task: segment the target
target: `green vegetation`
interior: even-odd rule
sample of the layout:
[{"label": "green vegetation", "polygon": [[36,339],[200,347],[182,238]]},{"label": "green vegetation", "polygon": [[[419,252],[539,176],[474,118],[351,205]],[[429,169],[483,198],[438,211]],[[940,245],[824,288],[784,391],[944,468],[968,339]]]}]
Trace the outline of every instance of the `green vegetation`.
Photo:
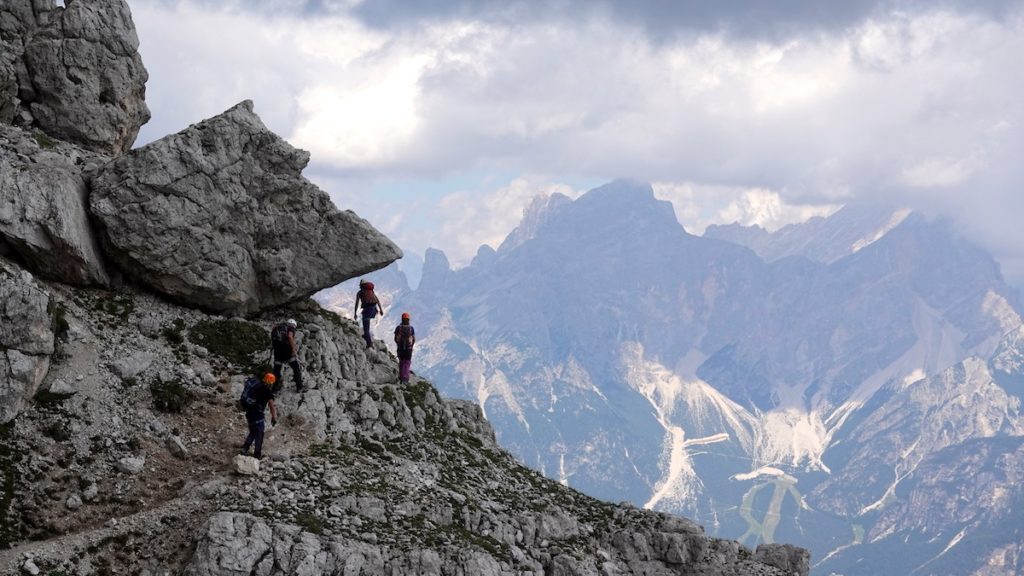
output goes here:
[{"label": "green vegetation", "polygon": [[264,367],[264,361],[255,356],[269,349],[269,333],[257,324],[241,320],[202,320],[192,327],[188,336],[193,343],[203,346],[212,354],[218,356],[239,370],[248,373],[255,373]]},{"label": "green vegetation", "polygon": [[33,138],[42,149],[50,150],[56,147],[57,143],[45,134],[37,131],[33,133]]},{"label": "green vegetation", "polygon": [[62,422],[56,421],[51,423],[43,430],[46,435],[56,441],[61,442],[65,442],[71,438],[71,434],[67,427]]},{"label": "green vegetation", "polygon": [[67,311],[63,305],[57,303],[51,298],[48,305],[48,311],[53,319],[52,325],[52,329],[56,337],[61,340],[66,340],[70,327],[66,317]]},{"label": "green vegetation", "polygon": [[322,534],[325,528],[325,521],[313,513],[308,511],[302,511],[295,515],[295,523],[306,531],[317,535]]},{"label": "green vegetation", "polygon": [[184,321],[180,318],[175,320],[170,324],[163,327],[160,334],[171,344],[177,345],[185,342],[184,333],[186,325]]},{"label": "green vegetation", "polygon": [[15,489],[17,481],[17,464],[21,456],[15,449],[13,434],[14,422],[0,425],[0,549],[10,549],[14,535],[14,523],[11,517],[11,505],[15,496]]},{"label": "green vegetation", "polygon": [[192,395],[182,383],[173,380],[173,382],[161,383],[154,382],[150,386],[150,390],[153,397],[154,408],[159,411],[167,413],[181,413],[192,400]]},{"label": "green vegetation", "polygon": [[94,301],[94,309],[122,322],[126,321],[135,309],[135,302],[131,295],[127,293],[114,294],[108,298],[99,298]]}]

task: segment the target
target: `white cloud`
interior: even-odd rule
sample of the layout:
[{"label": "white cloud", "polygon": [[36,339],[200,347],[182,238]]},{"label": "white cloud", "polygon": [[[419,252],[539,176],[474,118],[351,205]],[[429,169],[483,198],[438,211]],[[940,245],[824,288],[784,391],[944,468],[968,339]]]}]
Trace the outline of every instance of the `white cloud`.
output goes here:
[{"label": "white cloud", "polygon": [[901,174],[901,181],[908,186],[918,188],[935,188],[959,186],[964,183],[979,170],[984,168],[984,162],[976,154],[965,158],[930,158],[916,163],[904,169]]},{"label": "white cloud", "polygon": [[737,223],[748,226],[756,225],[772,232],[788,224],[805,221],[816,216],[826,216],[839,209],[840,204],[789,204],[778,192],[766,189],[700,185],[695,183],[662,183],[653,184],[655,197],[672,202],[678,219],[688,232],[701,235],[709,225]]},{"label": "white cloud", "polygon": [[440,201],[439,208],[444,215],[440,235],[434,238],[432,245],[445,251],[454,266],[467,265],[482,244],[497,248],[505,238],[520,222],[524,210],[533,198],[541,194],[561,193],[571,198],[577,198],[583,191],[574,190],[570,185],[551,182],[541,177],[521,177],[496,190],[488,192],[472,191],[457,192],[446,196]]},{"label": "white cloud", "polygon": [[[695,229],[730,218],[771,227],[862,195],[950,214],[1008,261],[1024,253],[1024,233],[1011,216],[1024,210],[1024,167],[1018,159],[1024,140],[1024,75],[1016,73],[1024,46],[1024,20],[1011,9],[1001,19],[940,9],[882,13],[850,26],[777,39],[747,40],[723,34],[696,33],[652,41],[644,29],[597,17],[523,21],[425,20],[394,28],[370,28],[346,14],[345,1],[317,17],[255,12],[213,4],[138,0],[133,3],[144,58],[151,73],[147,96],[155,117],[143,138],[156,138],[251,97],[268,126],[311,151],[314,165],[372,189],[377,178],[441,180],[463,173],[572,175],[592,181],[621,176],[697,187],[704,209],[675,205],[683,225]],[[382,223],[401,211],[406,227],[416,218],[438,219],[451,241],[454,261],[511,229],[519,210],[497,208],[494,188],[452,189],[441,210],[436,202],[442,193],[415,203],[403,198],[381,198],[372,221]]]}]

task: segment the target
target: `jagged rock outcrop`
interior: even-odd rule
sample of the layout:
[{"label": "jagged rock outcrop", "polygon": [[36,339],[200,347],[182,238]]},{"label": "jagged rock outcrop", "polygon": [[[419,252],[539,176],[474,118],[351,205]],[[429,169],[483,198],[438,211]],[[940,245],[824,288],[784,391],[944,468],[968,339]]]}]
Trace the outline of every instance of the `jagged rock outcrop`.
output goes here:
[{"label": "jagged rock outcrop", "polygon": [[49,310],[49,295],[35,281],[30,274],[0,259],[0,424],[8,422],[17,415],[45,377],[54,348],[53,322]]},{"label": "jagged rock outcrop", "polygon": [[59,7],[51,0],[35,0],[18,2],[6,1],[0,9],[0,39],[4,42],[5,56],[0,58],[0,95],[5,96],[0,107],[0,120],[39,128],[50,136],[80,145],[89,150],[107,154],[119,154],[131,148],[140,128],[151,117],[143,97],[148,76],[138,53],[138,40],[127,4],[122,0],[95,1],[85,0],[67,0],[64,7]]},{"label": "jagged rock outcrop", "polygon": [[[516,576],[524,574],[574,576],[595,576],[613,574],[675,574],[752,576],[774,574],[808,574],[807,552],[789,546],[773,545],[759,547],[755,557],[771,560],[763,565],[738,559],[741,549],[721,541],[708,542],[698,527],[672,519],[655,528],[610,534],[586,555],[558,546],[558,541],[580,537],[574,518],[541,514],[531,523],[527,521],[510,534],[507,559],[475,548],[434,548],[425,542],[409,547],[396,547],[342,537],[321,537],[293,525],[272,525],[250,514],[222,512],[211,517],[186,575],[197,576],[272,574],[276,568],[284,575],[307,576],[326,574],[415,574],[423,576],[454,574],[489,576]],[[524,538],[533,539],[545,549],[538,559],[531,558],[518,548]],[[443,534],[446,527],[441,525],[437,531]]]},{"label": "jagged rock outcrop", "polygon": [[246,101],[221,114],[120,157],[103,167],[93,181],[91,209],[103,226],[102,239],[111,258],[130,277],[178,301],[220,313],[248,313],[304,297],[349,278],[387,265],[402,255],[399,248],[351,211],[339,212],[322,190],[300,176],[310,157],[269,131],[253,112],[252,102]]},{"label": "jagged rock outcrop", "polygon": [[88,190],[83,170],[94,167],[105,161],[103,157],[80,149],[72,145],[53,140],[38,132],[34,134],[14,127],[0,125],[0,250],[12,253],[28,268],[40,276],[75,285],[108,285],[109,279],[87,210]]}]

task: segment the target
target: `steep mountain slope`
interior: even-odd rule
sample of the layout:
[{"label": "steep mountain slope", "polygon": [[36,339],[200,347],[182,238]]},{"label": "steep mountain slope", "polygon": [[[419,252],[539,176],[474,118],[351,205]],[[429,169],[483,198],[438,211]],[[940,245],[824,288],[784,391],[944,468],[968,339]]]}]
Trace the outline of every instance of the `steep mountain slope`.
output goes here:
[{"label": "steep mountain slope", "polygon": [[[624,494],[637,504],[695,515],[719,533],[748,543],[781,539],[805,543],[821,559],[842,548],[846,560],[872,551],[850,546],[852,535],[871,530],[907,479],[921,480],[921,464],[935,453],[971,440],[1019,435],[1020,358],[1012,344],[1022,323],[995,261],[944,223],[906,212],[850,207],[829,217],[745,242],[768,258],[730,242],[688,235],[646,185],[617,180],[575,200],[538,200],[498,252],[484,248],[470,266],[453,272],[441,252],[429,251],[421,285],[414,291],[397,290],[392,309],[412,311],[421,341],[413,364],[445,384],[444,392],[477,401],[495,426],[502,444],[549,476],[594,495]],[[883,422],[900,414],[899,437],[886,436]],[[960,424],[956,435],[941,432],[939,413]],[[978,525],[967,532],[980,539],[988,528]]]},{"label": "steep mountain slope", "polygon": [[[807,554],[791,547],[760,547],[757,552],[704,536],[702,529],[688,520],[601,502],[555,483],[520,465],[495,443],[493,432],[476,404],[444,400],[422,378],[405,387],[396,385],[396,360],[380,345],[366,350],[355,326],[307,301],[253,321],[220,318],[170,304],[139,291],[105,292],[36,282],[47,293],[60,325],[55,358],[41,391],[16,420],[4,426],[0,473],[3,488],[2,545],[15,547],[0,554],[0,572],[15,574],[28,565],[64,573],[307,574],[496,574],[551,573],[766,574],[807,573]],[[268,433],[266,469],[253,479],[232,476],[229,462],[245,432],[244,417],[233,408],[247,370],[262,364],[269,323],[285,314],[299,319],[302,357],[315,388],[299,395],[286,386],[278,401],[280,424]]]}]

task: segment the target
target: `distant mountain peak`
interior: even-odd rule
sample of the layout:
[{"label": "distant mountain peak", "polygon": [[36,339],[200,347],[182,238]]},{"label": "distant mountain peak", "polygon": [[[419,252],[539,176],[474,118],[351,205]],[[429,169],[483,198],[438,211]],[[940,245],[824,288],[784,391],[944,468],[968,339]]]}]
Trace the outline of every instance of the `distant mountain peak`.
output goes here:
[{"label": "distant mountain peak", "polygon": [[568,196],[557,192],[552,194],[542,193],[537,195],[523,211],[523,216],[519,225],[510,233],[499,247],[498,252],[503,253],[521,245],[534,237],[538,231],[548,220],[557,211],[573,202]]}]

